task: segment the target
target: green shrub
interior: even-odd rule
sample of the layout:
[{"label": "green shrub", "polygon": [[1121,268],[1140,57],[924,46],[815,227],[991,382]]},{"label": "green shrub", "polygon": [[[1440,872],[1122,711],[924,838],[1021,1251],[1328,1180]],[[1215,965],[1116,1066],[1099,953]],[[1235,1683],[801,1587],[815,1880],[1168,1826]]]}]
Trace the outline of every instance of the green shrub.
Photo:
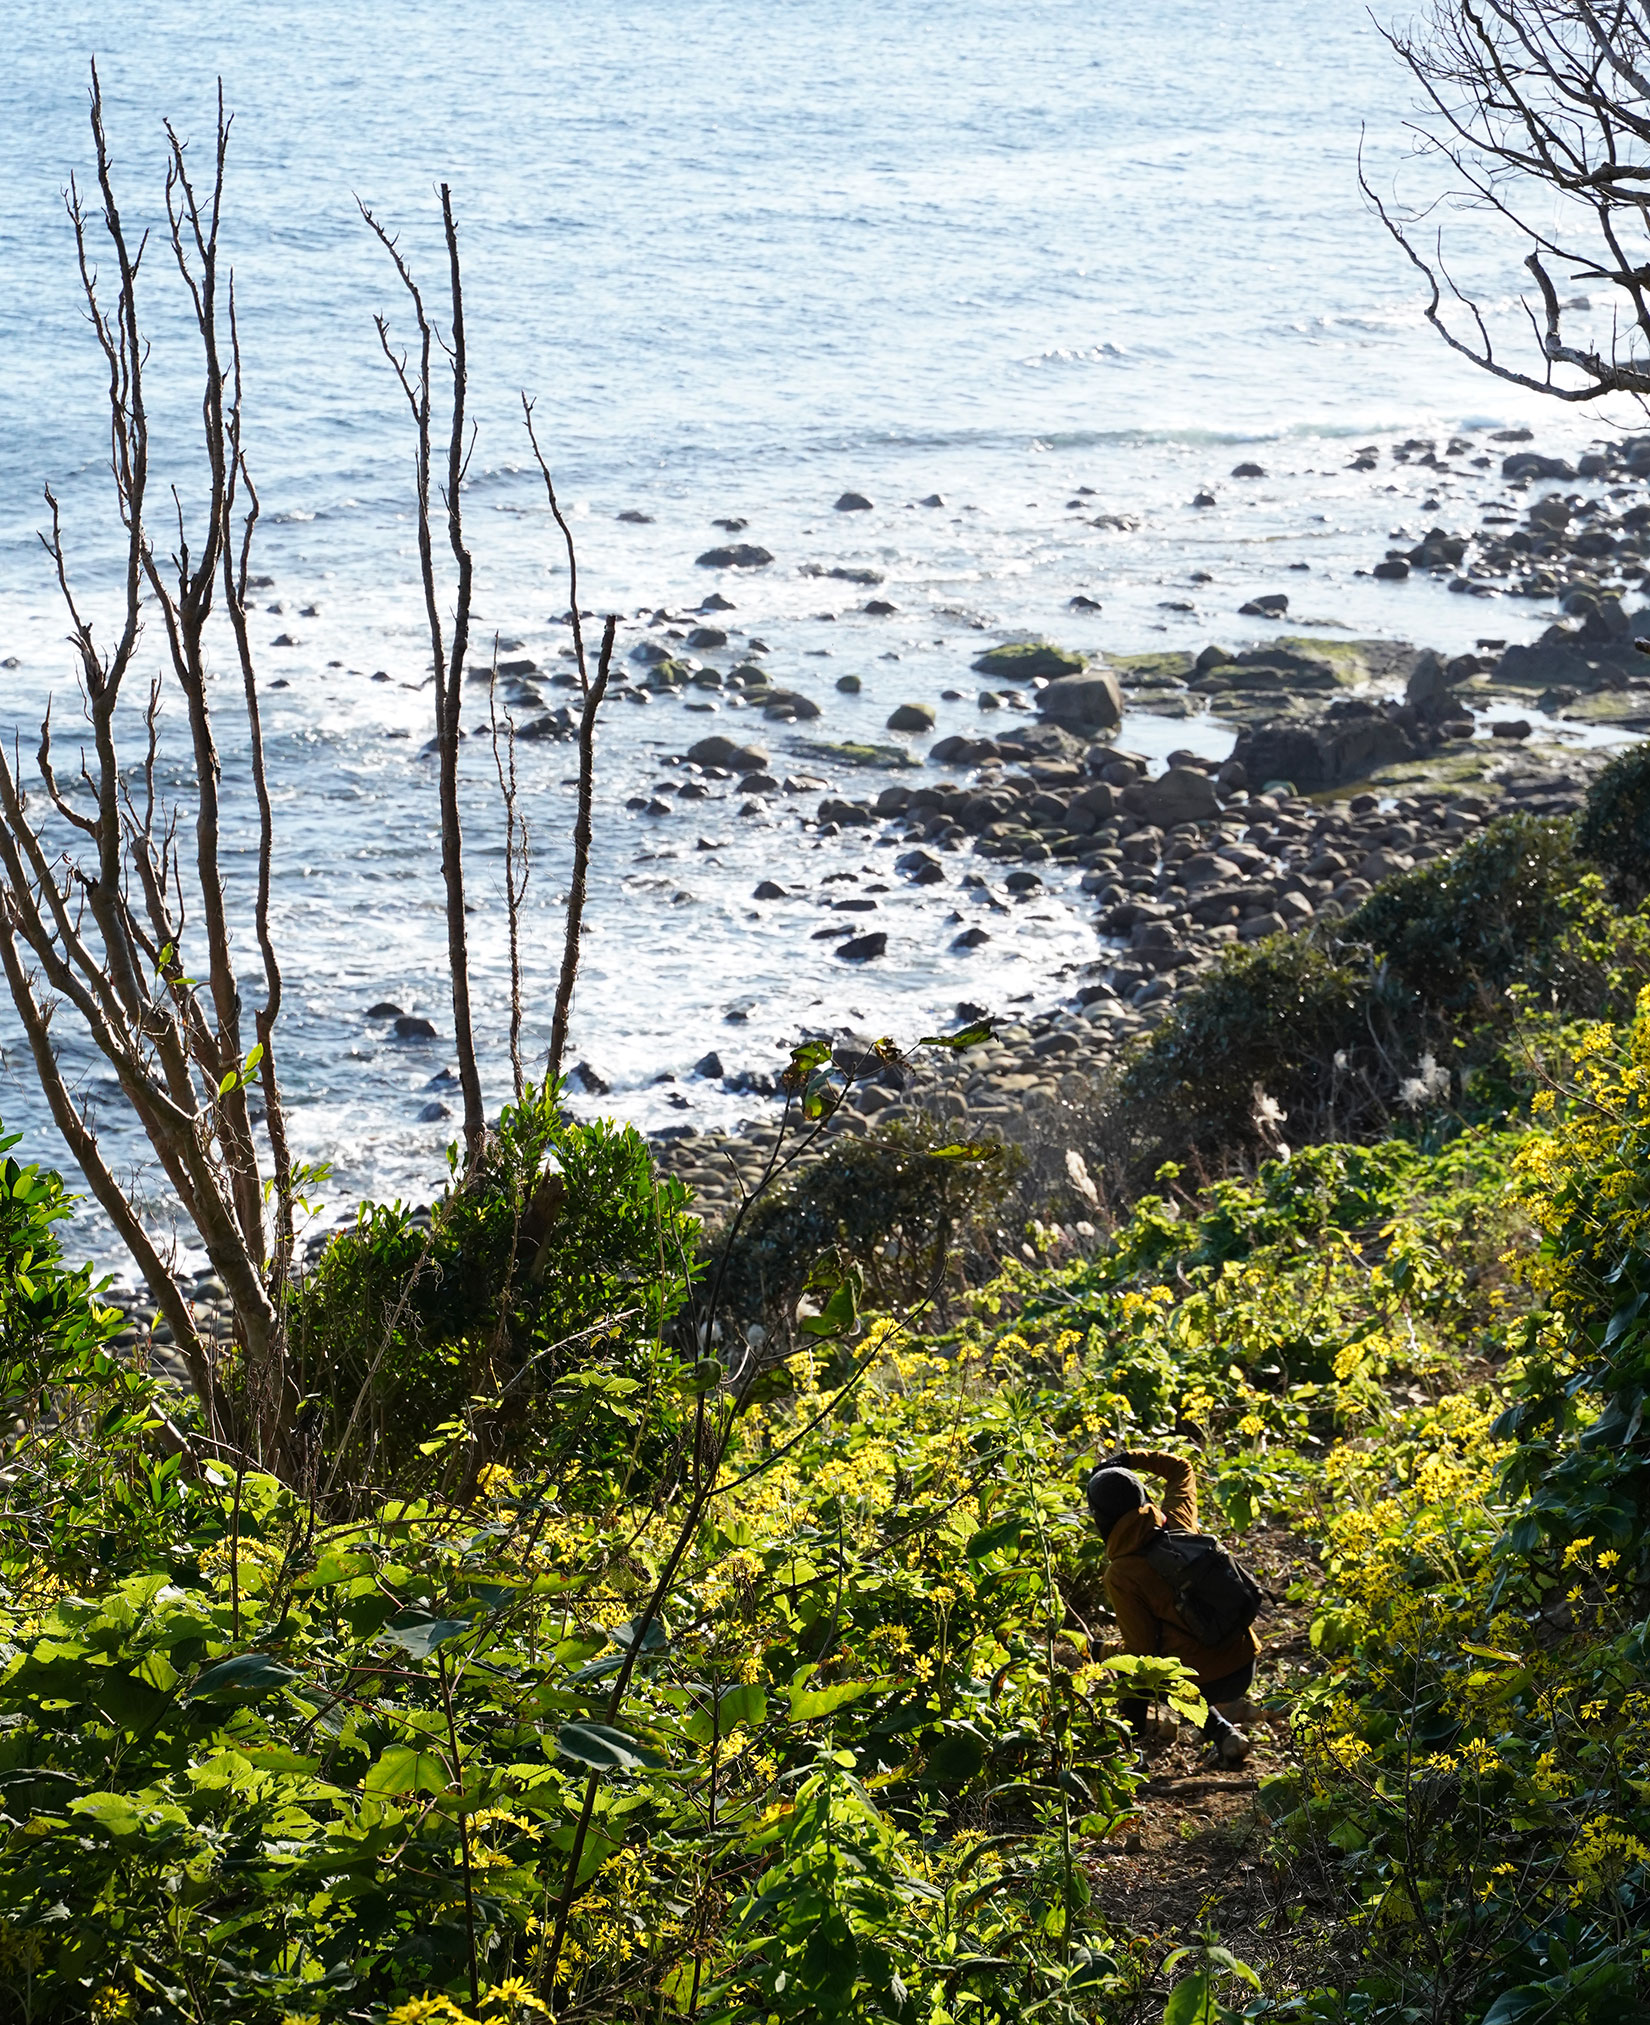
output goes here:
[{"label": "green shrub", "polygon": [[517,1459],[549,1442],[566,1449],[578,1438],[586,1462],[625,1449],[631,1399],[658,1356],[662,1332],[685,1297],[697,1238],[681,1184],[656,1180],[646,1143],[634,1129],[603,1120],[581,1124],[560,1114],[551,1092],[533,1092],[506,1113],[480,1172],[454,1178],[426,1216],[403,1205],[363,1205],[354,1229],[332,1240],[294,1295],[290,1331],[301,1388],[320,1405],[322,1444],[351,1477],[402,1483],[417,1468],[432,1431],[485,1428],[485,1459]]},{"label": "green shrub", "polygon": [[1594,925],[1606,911],[1601,881],[1577,860],[1571,821],[1515,815],[1493,822],[1448,857],[1385,880],[1343,926],[1342,941],[1370,945],[1425,1015],[1470,1013],[1514,982],[1539,992],[1565,981],[1566,938],[1576,927]]},{"label": "green shrub", "polygon": [[1641,743],[1616,756],[1602,769],[1589,788],[1577,833],[1578,849],[1601,867],[1616,898],[1636,905],[1650,890],[1650,743]]},{"label": "green shrub", "polygon": [[1572,822],[1515,815],[1487,826],[1449,858],[1385,880],[1356,913],[1334,928],[1237,949],[1182,998],[1122,1076],[1119,1118],[1138,1183],[1167,1158],[1191,1161],[1207,1172],[1288,1144],[1382,1136],[1447,1108],[1495,1117],[1522,1099],[1521,1050],[1508,1051],[1518,1025],[1533,1013],[1564,1018],[1621,1016],[1650,972],[1650,923],[1612,911],[1601,879],[1577,857]]},{"label": "green shrub", "polygon": [[1019,1164],[1018,1150],[1006,1148],[984,1161],[947,1157],[938,1150],[954,1141],[954,1129],[920,1114],[859,1136],[841,1138],[818,1160],[762,1198],[723,1248],[709,1277],[720,1280],[720,1310],[740,1321],[789,1322],[817,1264],[831,1252],[862,1275],[867,1301],[875,1305],[917,1301],[945,1282],[953,1248],[966,1233],[986,1220],[1007,1193]]},{"label": "green shrub", "polygon": [[117,1319],[93,1301],[91,1268],[64,1265],[57,1226],[72,1214],[73,1203],[59,1174],[35,1165],[24,1166],[9,1155],[20,1135],[0,1138],[0,1260],[0,1397],[14,1400],[32,1393],[108,1336]]},{"label": "green shrub", "polygon": [[[1372,991],[1368,968],[1313,938],[1281,936],[1234,950],[1180,1001],[1123,1074],[1122,1103],[1143,1142],[1147,1167],[1174,1154],[1217,1160],[1227,1149],[1264,1147],[1268,1132],[1264,1099],[1281,1108],[1278,1124],[1292,1141],[1307,1127],[1327,1130],[1332,1116],[1344,1131],[1356,1131],[1370,1108],[1362,1065],[1371,1044],[1365,1016]],[[1366,1099],[1362,1104],[1344,1101],[1342,1086]]]}]

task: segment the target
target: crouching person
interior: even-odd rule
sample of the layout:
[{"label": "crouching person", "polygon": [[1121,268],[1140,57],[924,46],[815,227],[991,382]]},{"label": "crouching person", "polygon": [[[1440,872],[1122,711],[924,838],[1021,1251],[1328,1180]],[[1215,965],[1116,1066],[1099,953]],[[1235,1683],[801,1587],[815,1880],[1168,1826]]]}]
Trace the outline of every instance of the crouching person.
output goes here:
[{"label": "crouching person", "polygon": [[[1223,1711],[1242,1701],[1252,1682],[1259,1645],[1251,1626],[1262,1599],[1257,1584],[1214,1540],[1198,1532],[1197,1489],[1191,1465],[1161,1452],[1137,1452],[1106,1457],[1085,1485],[1088,1505],[1105,1544],[1104,1590],[1119,1626],[1125,1651],[1138,1655],[1179,1658],[1194,1675],[1210,1709],[1203,1733],[1217,1764],[1236,1767],[1250,1755],[1250,1741]],[[1148,1709],[1144,1699],[1124,1699],[1121,1712],[1140,1735]],[[1137,1469],[1162,1480],[1162,1506],[1153,1503]]]}]

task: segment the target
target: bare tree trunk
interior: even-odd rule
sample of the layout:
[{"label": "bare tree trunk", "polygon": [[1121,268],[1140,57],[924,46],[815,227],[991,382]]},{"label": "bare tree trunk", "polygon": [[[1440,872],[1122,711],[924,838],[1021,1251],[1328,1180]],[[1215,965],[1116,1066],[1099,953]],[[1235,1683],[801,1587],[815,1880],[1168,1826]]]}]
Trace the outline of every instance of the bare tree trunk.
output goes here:
[{"label": "bare tree trunk", "polygon": [[546,489],[550,509],[565,542],[569,571],[569,615],[582,698],[578,738],[579,750],[578,802],[562,961],[553,1014],[552,1032],[547,1061],[547,1078],[553,1086],[561,1077],[581,943],[593,822],[594,744],[597,717],[608,686],[618,618],[611,613],[606,620],[596,676],[592,682],[586,662],[578,595],[577,556],[571,531],[557,500],[552,476],[537,439],[532,404],[524,392],[522,399],[525,428]]},{"label": "bare tree trunk", "polygon": [[[95,66],[90,103],[103,222],[119,282],[113,309],[102,306],[78,189],[68,199],[88,315],[107,363],[112,478],[126,542],[122,621],[113,651],[101,654],[71,586],[58,504],[47,488],[52,530],[42,538],[68,612],[94,752],[80,755],[79,786],[60,784],[53,762],[49,710],[35,758],[51,821],[82,842],[89,865],[44,836],[21,785],[21,761],[0,751],[0,957],[52,1114],[102,1206],[145,1275],[176,1338],[215,1434],[273,1466],[281,1460],[290,1405],[282,1295],[290,1260],[291,1178],[271,1049],[280,985],[268,932],[268,885],[272,838],[243,591],[257,504],[242,463],[240,363],[231,292],[229,373],[219,341],[219,232],[230,125],[220,91],[211,193],[202,201],[187,170],[185,145],[168,125],[167,205],[172,259],[190,297],[203,349],[202,425],[209,490],[195,547],[175,493],[176,550],[162,563],[147,525],[148,423],[142,384],[148,355],[135,300],[145,241],[133,253],[119,218]],[[64,1007],[110,1066],[232,1299],[243,1357],[239,1386],[228,1385],[217,1350],[201,1339],[178,1278],[105,1161],[61,1064],[50,1029]],[[260,817],[258,933],[268,983],[258,1064],[242,1056],[242,1006],[222,870],[221,768],[209,702],[207,633],[220,573],[240,656]],[[116,714],[141,631],[146,592],[161,616],[171,677],[184,699],[197,783],[189,873],[178,846],[183,810],[164,806],[156,790],[162,684],[150,688],[140,807],[121,765]],[[264,1191],[244,1084],[260,1066],[275,1159],[276,1224],[288,1237],[268,1272]],[[191,904],[198,904],[205,930],[204,981],[193,979],[183,949]],[[231,517],[243,482],[249,498],[238,576],[230,567]]]},{"label": "bare tree trunk", "polygon": [[520,944],[521,910],[531,873],[529,828],[519,806],[514,722],[506,710],[502,745],[497,708],[497,639],[495,635],[492,677],[489,688],[489,713],[492,749],[506,823],[505,848],[505,888],[510,986],[509,1048],[514,1098],[518,1104],[524,1099],[526,1082],[521,1045],[523,1018],[521,949]]},{"label": "bare tree trunk", "polygon": [[442,343],[451,363],[453,383],[445,493],[447,530],[457,569],[453,634],[449,650],[444,641],[431,519],[432,425],[432,347],[441,340],[431,324],[420,291],[396,241],[363,203],[362,216],[389,254],[412,305],[420,342],[418,370],[410,371],[406,355],[394,351],[385,317],[375,319],[382,347],[412,409],[417,435],[416,487],[419,555],[434,674],[442,861],[455,1044],[463,1102],[467,1164],[476,1165],[485,1145],[485,1110],[473,1037],[458,781],[461,695],[472,604],[473,562],[462,532],[462,490],[466,467],[467,359],[460,260],[449,184],[442,183],[440,192],[448,256],[452,322],[450,341]]}]

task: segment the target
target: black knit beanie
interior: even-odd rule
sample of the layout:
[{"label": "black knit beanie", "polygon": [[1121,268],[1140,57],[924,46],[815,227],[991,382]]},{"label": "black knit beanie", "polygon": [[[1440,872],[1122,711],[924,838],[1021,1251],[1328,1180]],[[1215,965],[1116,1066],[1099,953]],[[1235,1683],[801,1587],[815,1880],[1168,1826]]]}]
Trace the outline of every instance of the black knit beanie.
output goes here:
[{"label": "black knit beanie", "polygon": [[1145,1485],[1133,1471],[1113,1466],[1104,1466],[1096,1470],[1087,1480],[1086,1493],[1092,1517],[1104,1540],[1119,1520],[1149,1502]]}]

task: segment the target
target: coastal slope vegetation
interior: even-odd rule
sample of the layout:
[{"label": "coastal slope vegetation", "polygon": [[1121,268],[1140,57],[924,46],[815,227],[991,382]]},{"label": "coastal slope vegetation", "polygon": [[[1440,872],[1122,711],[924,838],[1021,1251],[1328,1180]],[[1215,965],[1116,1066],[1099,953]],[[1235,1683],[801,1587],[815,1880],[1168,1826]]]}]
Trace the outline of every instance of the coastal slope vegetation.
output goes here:
[{"label": "coastal slope vegetation", "polygon": [[[1076,1252],[1033,1218],[1022,1249],[946,1295],[796,1212],[810,1267],[775,1339],[693,1324],[714,1258],[630,1131],[565,1123],[545,1090],[504,1113],[497,1184],[461,1165],[427,1214],[368,1209],[315,1268],[294,1338],[315,1345],[309,1468],[282,1479],[205,1443],[200,1399],[146,1374],[89,1276],[62,1255],[63,1184],[10,1152],[0,1193],[0,1340],[10,1421],[0,1533],[0,2015],[10,2020],[824,2020],[1442,2019],[1477,2025],[1628,2014],[1646,2001],[1642,1902],[1650,1856],[1645,1678],[1650,1008],[1637,993],[1637,924],[1596,883],[1575,901],[1602,952],[1594,1010],[1494,997],[1465,1029],[1478,1080],[1434,1082],[1383,1131],[1312,1140],[1205,1184],[1172,1167],[1094,1244]],[[1112,1653],[1079,1476],[1098,1451],[1153,1443],[1196,1459],[1209,1521],[1254,1559],[1270,1590],[1253,1776],[1219,1781],[1219,1823],[1200,1816],[1175,1729],[1201,1706],[1178,1664]],[[1406,878],[1377,893],[1391,947],[1437,923],[1433,887]],[[846,1073],[801,1050],[797,1100],[825,1127]],[[1242,1853],[1201,1896],[1179,1888],[1210,1837]],[[1125,1694],[1159,1706],[1144,1755],[1119,1713]],[[1565,824],[1534,855],[1572,850]]]}]

